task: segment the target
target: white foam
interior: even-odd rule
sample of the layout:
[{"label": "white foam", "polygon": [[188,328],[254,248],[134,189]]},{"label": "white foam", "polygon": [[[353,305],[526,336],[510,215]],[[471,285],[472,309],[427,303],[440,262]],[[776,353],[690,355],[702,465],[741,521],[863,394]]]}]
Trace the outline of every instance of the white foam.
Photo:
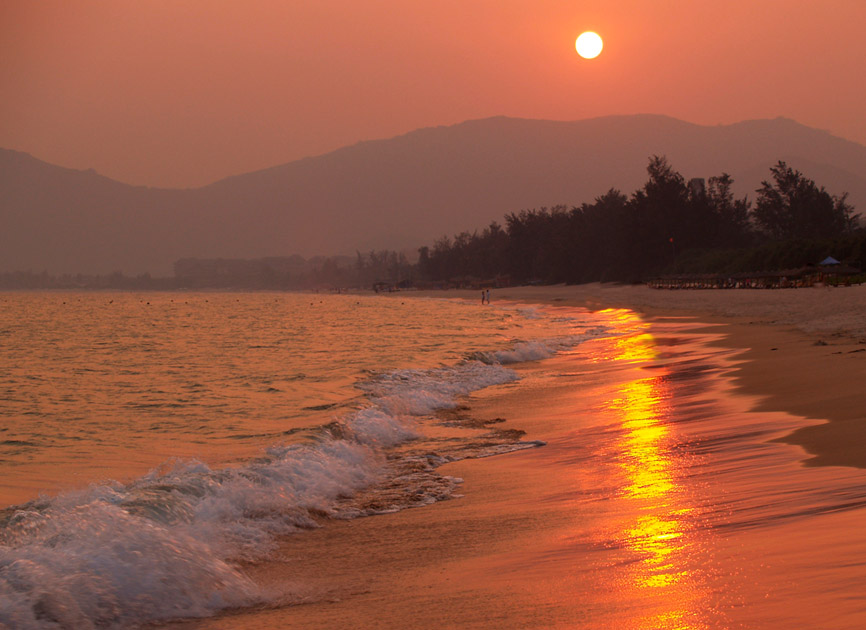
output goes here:
[{"label": "white foam", "polygon": [[213,471],[200,462],[177,462],[168,472],[154,472],[129,485],[96,485],[85,491],[63,494],[42,505],[30,505],[11,513],[0,540],[0,624],[17,628],[70,627],[85,628],[183,616],[203,616],[228,606],[251,605],[263,598],[253,583],[226,562],[232,559],[255,559],[272,549],[274,536],[317,525],[310,514],[332,512],[336,500],[376,481],[381,459],[369,446],[343,439],[271,449],[268,459],[241,468]]},{"label": "white foam", "polygon": [[407,418],[398,419],[378,406],[374,406],[360,410],[350,415],[347,422],[355,438],[359,443],[380,448],[392,447],[420,436],[413,421]]},{"label": "white foam", "polygon": [[438,409],[453,408],[457,403],[459,397],[483,388],[516,380],[518,375],[513,371],[498,365],[486,364],[480,361],[468,361],[455,366],[445,367],[428,370],[400,370],[382,375],[359,386],[371,396],[374,405],[392,416],[420,416],[432,413]]},{"label": "white foam", "polygon": [[18,512],[14,529],[27,532],[18,546],[0,548],[0,626],[23,629],[119,627],[139,620],[208,615],[220,607],[249,605],[258,601],[257,589],[250,581],[213,554],[208,546],[187,533],[136,517],[119,507],[103,501],[95,500],[71,508],[54,508],[40,512]]},{"label": "white foam", "polygon": [[475,354],[477,359],[490,364],[509,364],[546,359],[562,351],[575,346],[584,341],[607,334],[604,327],[597,327],[585,331],[581,333],[568,336],[517,343],[510,349]]}]

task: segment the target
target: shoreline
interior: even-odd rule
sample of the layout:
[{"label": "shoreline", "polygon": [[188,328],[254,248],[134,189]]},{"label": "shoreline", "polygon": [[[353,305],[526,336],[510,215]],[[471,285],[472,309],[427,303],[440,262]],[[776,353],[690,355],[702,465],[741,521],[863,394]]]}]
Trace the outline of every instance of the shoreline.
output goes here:
[{"label": "shoreline", "polygon": [[[686,516],[704,504],[677,482],[676,466],[669,468],[664,436],[642,422],[649,407],[665,395],[639,383],[663,379],[661,371],[648,373],[639,366],[597,371],[592,358],[616,349],[603,338],[578,347],[583,361],[565,355],[519,365],[522,387],[502,385],[472,393],[465,403],[479,421],[505,417],[504,427],[525,430],[528,437],[548,442],[544,448],[445,464],[441,472],[463,479],[459,497],[419,508],[343,522],[285,537],[273,562],[249,568],[255,582],[286,590],[288,605],[230,612],[208,619],[187,620],[167,625],[178,630],[376,627],[393,628],[465,627],[470,628],[674,627],[667,622],[694,620],[696,627],[734,627],[747,620],[750,627],[779,627],[792,609],[787,585],[792,568],[817,562],[809,545],[785,542],[814,535],[813,522],[796,520],[766,531],[747,529],[719,537],[710,529],[700,535],[686,524]],[[638,310],[660,347],[675,348],[696,335],[722,356],[701,379],[718,401],[717,413],[735,419],[752,410],[766,411],[764,441],[796,426],[811,425],[775,441],[800,444],[803,430],[843,425],[841,407],[813,387],[785,399],[785,388],[798,388],[803,364],[819,360],[821,372],[861,360],[862,354],[834,355],[842,343],[817,347],[805,333],[750,321],[643,305]],[[574,477],[574,465],[598,458],[582,432],[568,433],[575,417],[592,418],[609,408],[610,395],[631,398],[637,424],[627,441],[611,445],[631,449],[645,469],[631,471],[635,485],[587,509],[583,499],[611,482],[609,468],[589,466],[590,478]],[[626,308],[629,288],[614,302],[603,287],[500,290],[492,299],[514,303]],[[831,515],[821,522],[829,542],[858,529],[859,512]],[[799,422],[784,412],[809,403],[819,410],[834,403],[834,422],[821,424]],[[820,625],[822,610],[797,591],[796,625]],[[610,502],[634,502],[634,517],[599,525]],[[803,448],[779,445],[791,473],[803,464]],[[809,462],[835,466],[847,455],[837,448]],[[418,296],[474,298],[474,293],[441,292]],[[700,419],[702,411],[685,406],[682,417]],[[717,491],[699,483],[688,487],[715,497]],[[843,469],[826,469],[809,474],[830,477]],[[745,475],[763,475],[744,466]],[[753,565],[752,550],[763,560]],[[856,456],[849,465],[865,466]]]},{"label": "shoreline", "polygon": [[[862,386],[866,371],[866,286],[763,290],[662,290],[639,286],[592,284],[571,286],[563,285],[495,289],[491,301],[578,307],[596,311],[611,308],[626,308],[637,312],[650,321],[673,317],[686,318],[713,328],[722,335],[718,345],[742,351],[731,377],[737,393],[755,398],[754,410],[782,412],[824,422],[796,430],[777,440],[804,448],[808,454],[805,466],[844,466],[866,468],[866,452],[858,446],[866,440],[866,389]],[[427,297],[478,300],[477,290],[441,290],[390,294],[394,297]]]}]

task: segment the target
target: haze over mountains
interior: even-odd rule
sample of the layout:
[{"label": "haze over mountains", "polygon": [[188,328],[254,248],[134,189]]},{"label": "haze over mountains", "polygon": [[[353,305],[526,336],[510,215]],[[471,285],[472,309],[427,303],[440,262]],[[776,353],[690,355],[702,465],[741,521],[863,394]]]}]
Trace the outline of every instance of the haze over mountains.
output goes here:
[{"label": "haze over mountains", "polygon": [[857,211],[866,210],[866,147],[786,119],[760,120],[720,126],[701,126],[651,114],[560,122],[498,117],[420,130],[395,138],[364,142],[326,154],[228,178],[198,189],[159,189],[123,184],[94,173],[53,166],[21,152],[0,149],[0,272],[26,270],[53,273],[83,273],[170,274],[174,260],[185,257],[257,258],[266,256],[351,254],[356,250],[414,248],[460,231],[480,228],[510,212],[528,208],[589,202],[613,186],[629,194],[645,182],[648,157],[663,154],[685,178],[732,174],[738,195],[749,194],[770,176],[769,167],[781,159],[835,194],[848,191]]}]

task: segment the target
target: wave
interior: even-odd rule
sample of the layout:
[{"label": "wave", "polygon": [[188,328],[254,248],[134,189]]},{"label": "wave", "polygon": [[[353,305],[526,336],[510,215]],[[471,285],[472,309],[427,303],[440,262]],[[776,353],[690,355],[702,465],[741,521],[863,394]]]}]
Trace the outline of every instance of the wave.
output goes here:
[{"label": "wave", "polygon": [[576,345],[586,340],[608,334],[610,332],[604,327],[594,327],[580,334],[541,340],[536,340],[518,343],[509,349],[495,351],[474,353],[470,358],[480,361],[486,364],[511,364],[545,359]]},{"label": "wave", "polygon": [[[214,470],[200,461],[173,461],[129,484],[110,482],[9,508],[0,513],[0,629],[109,628],[180,617],[207,616],[227,607],[243,607],[266,602],[270,598],[235,566],[237,562],[261,559],[276,548],[278,537],[320,525],[326,518],[352,518],[427,504],[453,496],[461,480],[436,472],[443,463],[539,446],[540,442],[520,441],[521,432],[490,429],[484,436],[459,443],[437,444],[424,439],[419,419],[442,410],[458,408],[458,398],[481,388],[517,380],[516,373],[502,364],[540,358],[581,340],[585,335],[567,339],[518,344],[511,350],[484,354],[456,365],[426,370],[399,370],[374,376],[357,385],[366,395],[368,404],[315,431],[304,442],[271,446],[259,458],[240,467]],[[448,421],[458,424],[468,420],[455,413]],[[413,444],[395,454],[394,447]]]}]

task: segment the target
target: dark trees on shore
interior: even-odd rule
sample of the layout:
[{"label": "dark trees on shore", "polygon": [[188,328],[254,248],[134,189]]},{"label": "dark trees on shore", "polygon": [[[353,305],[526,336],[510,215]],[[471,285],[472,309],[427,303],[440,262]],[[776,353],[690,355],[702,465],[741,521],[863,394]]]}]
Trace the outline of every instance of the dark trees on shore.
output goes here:
[{"label": "dark trees on shore", "polygon": [[783,161],[779,161],[771,170],[774,182],[763,181],[759,189],[754,212],[755,223],[759,229],[775,240],[798,238],[828,238],[852,232],[853,226],[852,208],[847,202],[847,193],[840,197],[832,196],[824,189],[798,171],[791,168]]},{"label": "dark trees on shore", "polygon": [[[771,169],[774,183],[762,182],[754,210],[748,198],[736,199],[732,191],[733,179],[726,173],[708,179],[687,182],[661,155],[649,159],[647,183],[628,197],[613,188],[592,202],[568,209],[564,206],[526,210],[506,215],[504,229],[495,223],[481,233],[462,233],[453,240],[441,238],[431,250],[422,247],[419,271],[423,278],[440,281],[461,278],[487,279],[507,274],[513,283],[544,282],[637,281],[662,272],[683,271],[729,271],[749,258],[750,252],[784,248],[778,241],[794,238],[840,238],[853,233],[855,217],[845,195],[836,198],[781,161]],[[800,247],[803,256],[814,249]],[[761,260],[752,257],[751,264],[760,264]]]},{"label": "dark trees on shore", "polygon": [[735,199],[732,190],[733,179],[726,172],[719,176],[709,178],[706,196],[714,216],[713,227],[715,235],[713,242],[714,247],[740,247],[748,245],[752,239],[750,220],[750,203],[747,198]]}]

